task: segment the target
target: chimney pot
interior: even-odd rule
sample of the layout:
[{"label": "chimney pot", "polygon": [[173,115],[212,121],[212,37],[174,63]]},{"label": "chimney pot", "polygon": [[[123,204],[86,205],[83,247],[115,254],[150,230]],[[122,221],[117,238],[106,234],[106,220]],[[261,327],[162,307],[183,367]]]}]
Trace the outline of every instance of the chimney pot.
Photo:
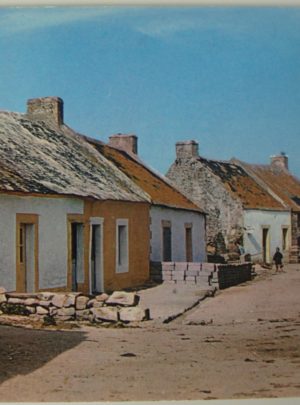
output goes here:
[{"label": "chimney pot", "polygon": [[270,157],[271,161],[271,167],[276,170],[279,171],[284,170],[288,170],[288,156],[283,153],[279,155],[275,155]]},{"label": "chimney pot", "polygon": [[199,155],[199,145],[197,141],[191,140],[187,140],[189,141],[180,141],[176,143],[176,155],[177,159],[187,159],[200,156]]},{"label": "chimney pot", "polygon": [[63,124],[63,100],[58,97],[45,97],[41,98],[28,99],[27,103],[27,115],[31,118],[40,120],[45,121],[55,122],[59,126]]},{"label": "chimney pot", "polygon": [[137,155],[138,151],[138,138],[136,135],[132,134],[123,134],[119,133],[109,137],[109,141],[108,145],[114,147],[121,149],[129,153],[133,153]]}]

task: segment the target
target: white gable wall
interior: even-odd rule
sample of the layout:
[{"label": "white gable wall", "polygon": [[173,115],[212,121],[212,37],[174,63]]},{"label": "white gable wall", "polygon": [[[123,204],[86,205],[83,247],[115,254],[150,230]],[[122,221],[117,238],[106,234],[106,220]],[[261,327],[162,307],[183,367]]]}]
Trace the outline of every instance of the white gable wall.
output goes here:
[{"label": "white gable wall", "polygon": [[83,214],[84,204],[82,200],[73,198],[22,197],[16,196],[0,195],[0,222],[1,226],[0,239],[0,286],[5,287],[9,291],[14,291],[16,288],[16,214],[35,214],[39,215],[39,227],[38,231],[39,237],[39,289],[45,289],[66,286],[67,282],[67,214]]},{"label": "white gable wall", "polygon": [[278,246],[282,252],[282,227],[289,227],[288,235],[290,241],[291,219],[290,212],[286,211],[260,210],[249,210],[244,210],[244,224],[245,228],[244,237],[244,243],[245,253],[251,253],[253,261],[261,261],[263,257],[262,254],[262,230],[265,226],[269,228],[270,242],[270,251],[271,259],[274,254]]},{"label": "white gable wall", "polygon": [[205,215],[192,211],[175,209],[157,206],[152,206],[150,210],[151,222],[151,253],[150,257],[151,261],[162,261],[162,221],[171,221],[172,243],[172,261],[186,261],[185,232],[185,224],[189,224],[192,223],[192,239],[193,261],[198,262],[206,260],[205,220]]}]

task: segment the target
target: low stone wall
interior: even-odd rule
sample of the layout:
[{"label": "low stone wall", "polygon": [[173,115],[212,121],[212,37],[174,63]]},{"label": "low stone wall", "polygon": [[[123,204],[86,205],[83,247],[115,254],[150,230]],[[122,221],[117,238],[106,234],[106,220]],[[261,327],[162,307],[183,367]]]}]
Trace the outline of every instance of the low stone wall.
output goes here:
[{"label": "low stone wall", "polygon": [[73,320],[94,322],[98,323],[109,322],[122,322],[124,323],[142,321],[150,319],[150,315],[149,311],[138,307],[139,297],[137,294],[120,291],[116,291],[110,295],[102,294],[94,296],[77,293],[58,293],[46,292],[34,294],[20,293],[9,293],[0,288],[0,312],[7,314],[15,314],[29,316],[38,319],[47,320],[49,323],[59,321],[68,321]]},{"label": "low stone wall", "polygon": [[216,270],[216,265],[212,263],[203,263],[181,262],[164,262],[160,263],[156,262],[151,264],[151,276],[154,281],[161,282],[168,282],[176,284],[201,284],[207,286],[209,286],[213,277],[213,274]]},{"label": "low stone wall", "polygon": [[209,263],[169,262],[164,262],[160,263],[156,262],[151,265],[151,276],[154,281],[161,282],[167,282],[177,284],[192,284],[206,286],[214,286],[222,289],[242,283],[251,279],[252,269],[252,263],[224,264]]},{"label": "low stone wall", "polygon": [[218,283],[220,289],[224,289],[248,281],[252,279],[252,263],[244,263],[242,264],[228,264],[224,265],[224,264],[217,265]]}]

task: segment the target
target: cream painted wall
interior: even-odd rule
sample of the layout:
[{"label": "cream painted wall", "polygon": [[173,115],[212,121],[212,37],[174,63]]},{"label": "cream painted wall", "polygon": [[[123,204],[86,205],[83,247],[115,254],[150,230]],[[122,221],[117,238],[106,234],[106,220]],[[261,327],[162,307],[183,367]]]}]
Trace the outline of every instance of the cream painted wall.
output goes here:
[{"label": "cream painted wall", "polygon": [[5,287],[9,291],[15,290],[16,286],[16,213],[29,214],[39,214],[39,288],[42,289],[66,286],[67,280],[67,214],[83,214],[84,205],[82,200],[74,198],[64,198],[24,197],[4,195],[0,195],[0,222],[1,226],[0,239],[0,286]]},{"label": "cream painted wall", "polygon": [[258,210],[244,210],[244,226],[246,229],[244,235],[244,244],[245,252],[251,254],[253,261],[257,261],[262,260],[262,227],[269,227],[270,243],[270,251],[271,259],[274,254],[278,246],[282,252],[282,227],[289,227],[289,242],[290,238],[291,221],[290,212],[286,211],[284,212],[280,211]]},{"label": "cream painted wall", "polygon": [[206,261],[205,221],[205,216],[195,212],[168,208],[164,207],[152,206],[150,211],[151,223],[150,227],[151,231],[151,261],[162,261],[162,220],[171,221],[172,229],[172,261],[186,261],[185,240],[185,223],[192,223],[193,255],[193,261],[196,262]]}]

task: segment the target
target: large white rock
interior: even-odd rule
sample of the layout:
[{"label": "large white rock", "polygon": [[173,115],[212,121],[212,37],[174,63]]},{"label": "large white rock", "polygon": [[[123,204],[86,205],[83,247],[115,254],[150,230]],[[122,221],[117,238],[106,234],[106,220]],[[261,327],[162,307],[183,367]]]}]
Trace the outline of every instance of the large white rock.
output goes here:
[{"label": "large white rock", "polygon": [[58,308],[57,315],[60,316],[73,316],[75,313],[75,308],[73,307],[67,307],[69,308],[64,307],[59,309]]},{"label": "large white rock", "polygon": [[98,301],[94,298],[92,299],[90,299],[87,303],[87,307],[92,307],[93,306],[95,302],[96,302]]},{"label": "large white rock", "polygon": [[106,304],[109,305],[131,306],[133,306],[137,305],[139,298],[136,293],[120,291],[116,291],[112,293],[112,295],[106,300]]},{"label": "large white rock", "polygon": [[105,293],[103,293],[101,294],[96,296],[95,299],[100,302],[105,302],[109,297],[109,295]]},{"label": "large white rock", "polygon": [[103,307],[99,308],[93,308],[90,310],[93,315],[93,319],[96,321],[104,321],[117,322],[119,317],[118,316],[118,309],[115,307]]},{"label": "large white rock", "polygon": [[62,308],[64,305],[64,303],[66,299],[66,295],[64,294],[55,294],[51,301],[51,303],[55,306],[59,308]]},{"label": "large white rock", "polygon": [[24,300],[19,298],[9,298],[8,301],[8,303],[13,304],[22,304],[22,305],[24,304]]},{"label": "large white rock", "polygon": [[51,301],[41,300],[39,301],[39,305],[46,308],[50,307],[51,303]]},{"label": "large white rock", "polygon": [[66,298],[63,305],[64,307],[68,307],[75,306],[76,296],[75,294],[68,294],[66,297]]},{"label": "large white rock", "polygon": [[49,301],[53,298],[55,294],[50,292],[41,292],[43,293],[39,293],[37,296],[38,299],[41,300]]},{"label": "large white rock", "polygon": [[36,312],[36,308],[32,306],[26,306],[26,310],[31,314],[35,314]]},{"label": "large white rock", "polygon": [[142,309],[138,307],[129,307],[127,308],[121,308],[119,312],[120,316],[120,320],[124,322],[133,322],[142,321],[146,319],[147,318],[145,310]]},{"label": "large white rock", "polygon": [[24,305],[28,306],[32,306],[40,304],[39,303],[39,301],[37,299],[33,298],[28,298],[24,300]]},{"label": "large white rock", "polygon": [[7,290],[3,287],[0,286],[0,294],[3,294],[7,292]]},{"label": "large white rock", "polygon": [[0,293],[0,304],[7,301],[6,295],[4,293]]},{"label": "large white rock", "polygon": [[47,315],[48,313],[48,309],[45,308],[40,306],[37,306],[36,309],[36,313],[39,315]]},{"label": "large white rock", "polygon": [[86,309],[87,304],[89,301],[89,297],[83,296],[78,296],[76,300],[76,309],[78,310],[82,310]]}]

